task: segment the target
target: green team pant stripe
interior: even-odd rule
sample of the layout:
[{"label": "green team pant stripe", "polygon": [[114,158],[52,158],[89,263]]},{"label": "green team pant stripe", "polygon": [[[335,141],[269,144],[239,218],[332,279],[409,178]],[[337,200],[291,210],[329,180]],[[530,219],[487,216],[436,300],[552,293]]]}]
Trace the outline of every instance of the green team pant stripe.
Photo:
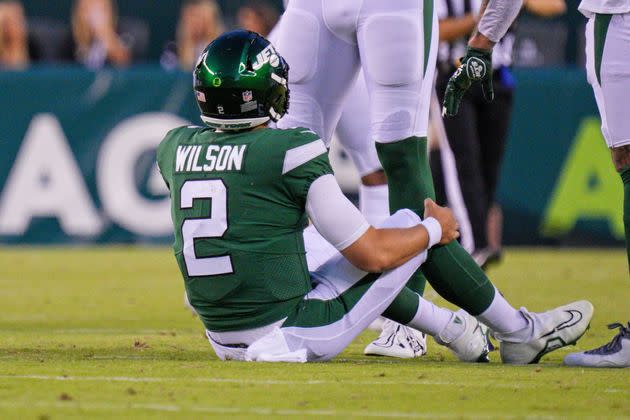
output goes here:
[{"label": "green team pant stripe", "polygon": [[596,14],[594,25],[594,37],[595,69],[598,82],[601,87],[601,67],[606,37],[612,16],[611,14]]},{"label": "green team pant stripe", "polygon": [[320,327],[334,323],[340,320],[349,313],[374,283],[383,273],[371,273],[364,277],[347,290],[342,293],[334,299],[329,300],[313,299],[304,299],[287,318],[282,327],[292,327],[309,328]]},{"label": "green team pant stripe", "polygon": [[430,53],[430,49],[432,44],[433,24],[433,19],[434,5],[433,0],[423,0],[423,21],[424,43],[424,67],[423,74],[426,74]]}]

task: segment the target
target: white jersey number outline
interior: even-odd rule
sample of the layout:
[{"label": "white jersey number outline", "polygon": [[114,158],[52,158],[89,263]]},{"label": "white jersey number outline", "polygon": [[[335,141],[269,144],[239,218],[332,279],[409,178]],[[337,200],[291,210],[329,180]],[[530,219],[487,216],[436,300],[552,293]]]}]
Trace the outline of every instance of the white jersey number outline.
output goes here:
[{"label": "white jersey number outline", "polygon": [[186,268],[190,277],[220,275],[234,273],[230,255],[198,258],[195,252],[195,239],[204,238],[221,238],[228,228],[227,211],[227,189],[223,180],[214,180],[191,180],[184,182],[180,191],[180,206],[182,210],[192,208],[195,199],[211,199],[211,205],[210,218],[197,218],[185,219],[182,225],[183,251]]}]

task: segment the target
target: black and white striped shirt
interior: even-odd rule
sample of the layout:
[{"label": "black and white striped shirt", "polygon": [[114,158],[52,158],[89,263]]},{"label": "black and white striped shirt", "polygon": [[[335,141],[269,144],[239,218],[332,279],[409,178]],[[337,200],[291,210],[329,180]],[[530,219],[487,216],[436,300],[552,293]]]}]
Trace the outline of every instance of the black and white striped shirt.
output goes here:
[{"label": "black and white striped shirt", "polygon": [[[455,17],[462,17],[470,13],[478,14],[481,6],[481,0],[435,0],[435,6],[439,20]],[[464,55],[466,46],[469,36],[467,35],[457,40],[450,42],[440,42],[438,53],[438,62],[440,66],[445,68],[454,66],[455,62]],[[513,25],[503,39],[495,45],[493,53],[493,68],[511,67],[515,37]]]}]

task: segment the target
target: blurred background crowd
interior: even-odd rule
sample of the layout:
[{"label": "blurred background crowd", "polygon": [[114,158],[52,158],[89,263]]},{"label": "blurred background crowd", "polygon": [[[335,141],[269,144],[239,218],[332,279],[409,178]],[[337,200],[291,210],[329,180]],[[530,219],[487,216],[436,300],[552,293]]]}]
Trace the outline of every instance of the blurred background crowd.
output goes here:
[{"label": "blurred background crowd", "polygon": [[[154,165],[155,147],[171,127],[201,122],[190,84],[190,72],[204,47],[226,30],[244,28],[268,36],[284,12],[284,0],[0,0],[0,109],[0,132],[0,243],[43,243],[122,242],[167,241],[172,231],[166,195]],[[584,17],[577,10],[579,0],[525,0],[520,17],[495,49],[493,60],[496,98],[491,105],[482,100],[481,90],[473,89],[463,102],[458,118],[441,119],[439,112],[431,112],[431,164],[439,203],[462,208],[460,220],[467,221],[462,238],[481,264],[501,253],[502,237],[508,245],[621,244],[624,237],[619,195],[618,180],[600,131],[595,101],[584,72]],[[474,27],[481,0],[433,0],[440,24],[435,103],[437,103]],[[356,199],[360,179],[351,161],[336,141],[330,156],[343,191]],[[101,163],[118,141],[135,153],[120,161],[119,152],[111,153],[111,167]],[[46,196],[65,197],[73,191],[84,205],[64,208],[65,198],[53,203]],[[64,165],[48,163],[48,155],[69,153]],[[21,192],[38,188],[40,200]],[[80,178],[82,184],[73,189],[67,180]],[[68,170],[67,178],[56,176],[60,169]]]},{"label": "blurred background crowd", "polygon": [[[78,64],[94,70],[107,65],[120,67],[143,63],[159,62],[166,69],[190,69],[197,55],[206,44],[227,29],[245,28],[267,35],[275,25],[283,9],[281,0],[171,0],[164,2],[136,0],[117,3],[113,0],[60,0],[52,2],[37,0],[1,0],[0,5],[0,68],[17,71],[32,65]],[[580,65],[583,60],[583,32],[584,20],[577,13],[577,1],[570,0],[566,3],[557,0],[528,0],[518,24],[514,52],[514,65],[528,67],[541,66]],[[467,25],[472,27],[472,18]]]},{"label": "blurred background crowd", "polygon": [[[32,65],[78,64],[95,70],[105,66],[123,67],[138,63],[159,62],[166,69],[191,69],[197,57],[207,44],[227,29],[237,27],[249,29],[267,35],[278,21],[282,6],[280,2],[260,0],[239,1],[237,7],[225,7],[232,13],[224,15],[221,3],[214,0],[197,0],[169,1],[169,6],[147,1],[121,2],[121,7],[113,0],[77,0],[71,3],[61,1],[46,5],[39,1],[2,0],[0,4],[0,67],[5,70],[20,70]],[[63,3],[67,3],[68,8],[64,10]]]}]

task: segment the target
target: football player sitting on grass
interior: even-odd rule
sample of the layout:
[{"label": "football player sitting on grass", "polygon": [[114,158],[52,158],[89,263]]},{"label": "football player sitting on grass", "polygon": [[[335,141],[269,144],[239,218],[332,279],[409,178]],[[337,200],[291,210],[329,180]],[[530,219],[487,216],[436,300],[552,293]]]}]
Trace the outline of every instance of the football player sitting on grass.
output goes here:
[{"label": "football player sitting on grass", "polygon": [[[588,301],[580,301],[539,314],[513,308],[489,281],[480,283],[454,278],[433,283],[434,288],[449,301],[465,302],[458,313],[433,305],[405,286],[433,249],[449,243],[459,236],[457,223],[450,210],[426,199],[424,220],[411,211],[402,208],[377,227],[370,226],[358,210],[348,201],[335,180],[324,143],[311,130],[300,128],[282,130],[265,127],[286,113],[289,106],[289,66],[268,41],[254,32],[234,31],[220,36],[202,53],[194,72],[194,90],[206,127],[183,127],[170,131],[158,148],[158,166],[169,189],[175,237],[174,249],[189,300],[206,328],[206,334],[217,355],[224,360],[305,362],[329,360],[338,354],[379,315],[432,335],[438,343],[452,349],[461,361],[487,361],[486,339],[480,321],[489,326],[501,342],[502,362],[517,364],[536,363],[544,354],[577,341],[587,329],[594,310]],[[468,314],[480,306],[475,297],[484,296],[491,303],[476,318]],[[310,218],[313,224],[305,245],[304,232]],[[308,268],[305,253],[317,263]]]}]

